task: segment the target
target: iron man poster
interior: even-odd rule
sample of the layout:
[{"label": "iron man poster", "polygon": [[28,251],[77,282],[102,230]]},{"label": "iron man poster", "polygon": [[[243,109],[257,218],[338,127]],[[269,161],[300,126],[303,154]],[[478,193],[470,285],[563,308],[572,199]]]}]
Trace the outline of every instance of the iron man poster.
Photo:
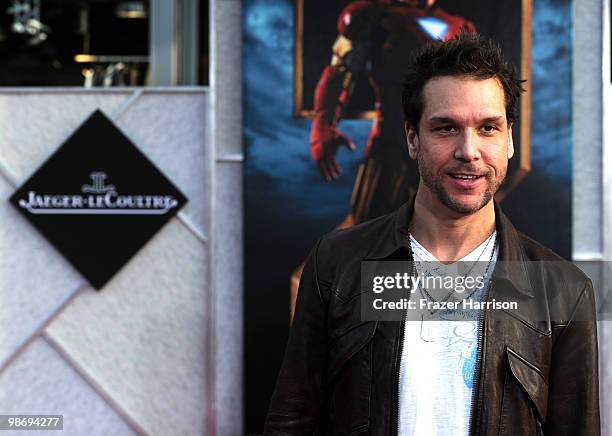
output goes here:
[{"label": "iron man poster", "polygon": [[[299,276],[300,264],[318,237],[340,226],[351,225],[394,210],[418,182],[416,167],[406,158],[402,133],[401,80],[402,54],[428,42],[450,37],[464,27],[495,39],[523,77],[527,79],[528,92],[520,103],[520,124],[513,129],[516,155],[510,162],[507,182],[497,199],[516,227],[566,257],[571,254],[571,1],[491,1],[291,0],[244,0],[244,73],[245,119],[246,273],[246,432],[260,433],[283,353],[289,327],[292,286]],[[350,78],[334,76],[333,66],[351,61],[354,74]],[[334,161],[321,163],[321,154],[331,139]]]}]

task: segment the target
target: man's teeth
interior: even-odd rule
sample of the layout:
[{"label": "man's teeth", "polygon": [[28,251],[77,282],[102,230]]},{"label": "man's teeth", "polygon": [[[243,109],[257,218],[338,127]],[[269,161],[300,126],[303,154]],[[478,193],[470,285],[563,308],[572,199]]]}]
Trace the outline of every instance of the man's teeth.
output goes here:
[{"label": "man's teeth", "polygon": [[474,179],[479,177],[481,176],[471,175],[457,175],[453,174],[452,177],[460,179]]}]

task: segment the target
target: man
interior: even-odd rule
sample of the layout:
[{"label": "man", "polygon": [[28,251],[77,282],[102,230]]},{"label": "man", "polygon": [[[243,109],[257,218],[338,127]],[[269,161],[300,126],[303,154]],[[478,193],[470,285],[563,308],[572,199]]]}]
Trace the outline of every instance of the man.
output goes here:
[{"label": "man", "polygon": [[[394,213],[320,238],[304,267],[292,329],[265,426],[265,434],[483,435],[599,435],[597,337],[592,282],[572,265],[516,230],[492,199],[505,177],[508,160],[513,156],[512,129],[522,84],[503,59],[498,47],[479,36],[463,34],[456,38],[423,50],[411,61],[404,87],[403,99],[409,155],[417,161],[421,178],[416,195]],[[393,261],[430,260],[446,263],[481,260],[486,266],[484,287],[472,297],[486,303],[503,298],[521,303],[522,312],[484,310],[477,319],[433,324],[421,322],[385,322],[362,318],[361,266],[363,261]],[[460,341],[434,340],[473,322],[474,329],[462,331]],[[417,295],[430,302],[442,300],[421,287]],[[502,269],[502,263],[520,267]]]}]

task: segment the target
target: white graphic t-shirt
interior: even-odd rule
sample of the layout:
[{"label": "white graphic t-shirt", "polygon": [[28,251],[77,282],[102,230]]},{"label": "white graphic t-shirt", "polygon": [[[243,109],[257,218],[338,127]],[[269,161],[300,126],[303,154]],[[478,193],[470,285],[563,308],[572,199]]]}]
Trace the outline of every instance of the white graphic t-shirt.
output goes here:
[{"label": "white graphic t-shirt", "polygon": [[[433,321],[406,321],[400,368],[399,403],[399,436],[457,436],[469,434],[471,405],[477,357],[478,320]],[[491,259],[487,274],[484,281],[485,286],[472,295],[472,299],[481,299],[485,294],[498,254],[497,244],[494,243],[496,237],[495,233],[460,261],[477,262],[483,269]],[[410,237],[418,274],[435,275],[437,259],[415,240],[411,235]],[[418,300],[429,297],[421,290],[417,290],[411,298]]]}]

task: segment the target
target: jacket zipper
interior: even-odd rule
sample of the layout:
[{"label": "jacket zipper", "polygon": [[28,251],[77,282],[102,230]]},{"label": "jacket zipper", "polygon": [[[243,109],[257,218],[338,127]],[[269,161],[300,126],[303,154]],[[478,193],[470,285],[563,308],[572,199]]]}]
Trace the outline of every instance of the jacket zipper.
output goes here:
[{"label": "jacket zipper", "polygon": [[[395,358],[396,376],[394,381],[396,392],[395,398],[396,402],[394,410],[395,411],[394,430],[393,434],[397,436],[399,433],[400,391],[400,380],[401,360],[403,351],[405,332],[405,325],[408,312],[406,311],[404,318],[400,323],[399,328],[399,340],[398,353]],[[408,261],[413,263],[413,269],[412,273],[416,273],[416,267],[414,264],[414,255],[410,249]]]},{"label": "jacket zipper", "polygon": [[[477,362],[474,377],[476,384],[473,391],[470,406],[470,418],[471,422],[469,435],[475,436],[475,429],[476,423],[475,408],[478,396],[480,383],[480,376],[482,361],[482,351],[484,339],[484,327],[486,320],[487,309],[485,309],[479,320],[477,346]],[[395,385],[396,389],[395,420],[395,430],[393,434],[399,435],[399,427],[400,381],[400,372],[401,358],[403,351],[403,347],[405,332],[405,321],[401,321],[399,329],[399,342],[398,353],[395,360],[396,366],[396,372]],[[486,291],[484,301],[488,301],[489,290],[494,286],[492,280],[490,285]]]},{"label": "jacket zipper", "polygon": [[405,332],[405,320],[400,322],[399,331],[399,342],[398,353],[395,360],[396,370],[395,386],[396,390],[395,419],[395,430],[392,434],[399,435],[399,423],[400,415],[399,417],[400,401],[400,379],[401,359],[403,351],[403,347]]},{"label": "jacket zipper", "polygon": [[[470,407],[470,428],[469,435],[476,436],[476,427],[478,420],[477,413],[478,397],[480,385],[480,376],[483,357],[484,329],[488,310],[484,309],[481,316],[479,316],[478,336],[477,345],[477,360],[474,377],[476,384],[473,389]],[[490,283],[485,291],[484,302],[488,301],[489,294],[494,285],[494,281],[491,279]]]}]

